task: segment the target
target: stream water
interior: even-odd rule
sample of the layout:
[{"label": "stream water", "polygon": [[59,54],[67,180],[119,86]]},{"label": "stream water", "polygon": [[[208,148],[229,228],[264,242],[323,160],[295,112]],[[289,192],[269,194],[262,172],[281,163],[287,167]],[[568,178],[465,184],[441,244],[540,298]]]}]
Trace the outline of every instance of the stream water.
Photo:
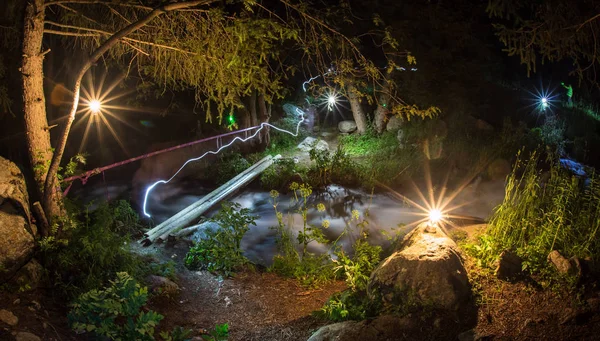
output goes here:
[{"label": "stream water", "polygon": [[[309,201],[308,223],[319,227],[324,219],[329,220],[330,226],[323,231],[330,240],[335,240],[347,227],[356,232],[356,220],[352,220],[352,210],[358,210],[361,222],[365,218],[368,222],[369,238],[372,243],[385,246],[390,244],[383,231],[390,235],[398,233],[401,237],[414,227],[414,222],[423,217],[418,215],[421,211],[389,193],[377,193],[373,194],[358,190],[333,185],[323,192],[313,192]],[[230,201],[238,203],[243,207],[251,210],[252,214],[257,216],[256,226],[252,226],[243,239],[242,246],[248,258],[257,263],[268,265],[277,251],[276,244],[276,232],[272,227],[278,225],[270,192],[250,187],[233,196]],[[158,224],[207,194],[211,190],[189,181],[175,181],[155,190],[148,202],[148,209],[152,214],[154,224]],[[501,203],[504,195],[504,181],[474,181],[458,194],[450,206],[462,206],[451,213],[484,220],[490,216],[494,207]],[[108,197],[113,198],[126,195],[130,189],[126,185],[106,184],[81,189],[78,195],[86,201],[94,200],[98,202],[104,200]],[[303,221],[293,200],[293,194],[280,194],[278,201],[278,210],[284,214],[284,221],[295,231],[301,230]],[[308,246],[311,252],[320,253],[329,251],[329,246],[313,242]],[[357,235],[343,236],[338,242],[347,250]],[[422,201],[414,190],[405,190],[402,194],[422,205]],[[315,207],[318,202],[326,205],[326,211],[318,212]],[[208,218],[217,211],[218,207],[205,214]],[[417,185],[423,192],[426,187]]]}]

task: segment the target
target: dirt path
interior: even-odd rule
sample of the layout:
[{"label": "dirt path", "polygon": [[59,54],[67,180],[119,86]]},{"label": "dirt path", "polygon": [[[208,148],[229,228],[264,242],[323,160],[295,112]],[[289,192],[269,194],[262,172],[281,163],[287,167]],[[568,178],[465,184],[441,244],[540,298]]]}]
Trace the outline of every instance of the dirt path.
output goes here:
[{"label": "dirt path", "polygon": [[180,242],[174,245],[154,245],[147,248],[138,247],[136,252],[150,255],[162,262],[170,260],[175,261],[180,292],[175,298],[159,297],[152,300],[150,307],[166,317],[161,323],[161,330],[170,330],[176,326],[180,326],[193,330],[193,335],[197,336],[202,334],[204,330],[211,330],[217,324],[228,323],[230,330],[229,340],[307,340],[314,331],[328,322],[311,317],[311,313],[321,307],[333,293],[344,290],[345,284],[339,281],[333,282],[317,290],[308,290],[298,285],[295,280],[283,278],[261,269],[239,273],[234,278],[224,279],[205,271],[190,271],[183,266],[185,254],[189,249],[189,243]]}]

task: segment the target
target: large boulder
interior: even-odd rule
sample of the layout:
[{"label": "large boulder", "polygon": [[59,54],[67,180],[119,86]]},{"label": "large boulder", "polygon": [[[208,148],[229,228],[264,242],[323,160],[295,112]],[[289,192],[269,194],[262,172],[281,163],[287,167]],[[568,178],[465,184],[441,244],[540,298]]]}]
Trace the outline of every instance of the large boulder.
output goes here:
[{"label": "large boulder", "polygon": [[399,130],[402,126],[404,122],[404,120],[403,119],[396,116],[392,116],[388,121],[386,128],[387,131],[394,131]]},{"label": "large boulder", "polygon": [[422,223],[406,236],[397,251],[382,262],[371,275],[368,286],[368,293],[371,298],[381,297],[385,303],[395,305],[418,304],[424,304],[438,308],[456,311],[466,306],[470,301],[471,293],[469,281],[463,263],[462,258],[455,242],[446,235],[439,227],[432,232],[428,232],[427,223]]},{"label": "large boulder", "polygon": [[9,279],[32,258],[35,244],[34,232],[35,227],[30,222],[30,214],[27,190],[25,180],[19,168],[13,163],[1,157],[0,158],[0,230],[2,233],[2,238],[0,238],[0,283],[3,283]]},{"label": "large boulder", "polygon": [[342,133],[350,133],[354,132],[357,128],[355,121],[350,120],[346,120],[338,123],[338,130]]},{"label": "large boulder", "polygon": [[316,149],[320,151],[327,151],[329,150],[329,146],[327,142],[322,140],[318,140],[312,137],[306,137],[304,141],[300,143],[297,147],[297,149],[302,150],[300,151],[308,152],[313,149]]}]

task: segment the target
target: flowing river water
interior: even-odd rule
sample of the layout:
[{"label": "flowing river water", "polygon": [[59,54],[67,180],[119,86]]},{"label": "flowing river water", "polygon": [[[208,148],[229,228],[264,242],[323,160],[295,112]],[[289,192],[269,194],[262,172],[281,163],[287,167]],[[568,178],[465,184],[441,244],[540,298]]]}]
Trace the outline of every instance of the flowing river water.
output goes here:
[{"label": "flowing river water", "polygon": [[[359,222],[366,218],[370,242],[384,246],[389,245],[389,241],[383,231],[389,236],[397,235],[402,236],[415,226],[414,222],[424,217],[418,215],[422,211],[390,193],[381,192],[372,194],[364,191],[332,185],[324,192],[313,192],[309,199],[308,223],[319,227],[326,218],[330,223],[329,227],[323,231],[330,240],[335,240],[347,228],[354,233],[341,237],[338,243],[348,250],[356,236],[356,220],[352,218],[352,211],[356,210],[360,216]],[[278,224],[270,192],[250,186],[234,195],[229,200],[249,209],[253,215],[257,216],[256,225],[251,227],[242,240],[242,246],[247,257],[254,262],[268,266],[277,251],[276,239],[278,233],[272,228]],[[490,216],[496,206],[501,203],[504,195],[504,180],[484,181],[476,180],[463,188],[449,206],[461,206],[451,214],[486,220]],[[149,198],[148,209],[153,215],[153,223],[157,225],[211,191],[191,181],[174,181],[155,190],[155,194]],[[78,193],[82,200],[99,202],[107,198],[125,197],[130,190],[128,186],[112,184],[101,184],[81,188]],[[301,215],[297,213],[298,206],[295,202],[292,192],[278,196],[278,210],[283,213],[284,221],[297,233],[302,227],[303,221]],[[309,246],[309,251],[317,253],[328,252],[331,247],[313,242]],[[405,189],[402,194],[423,206],[422,201],[414,189]],[[325,203],[326,211],[318,212],[315,207],[317,203]],[[218,207],[205,214],[208,218],[217,211]],[[417,185],[426,195],[425,186]],[[446,193],[453,193],[450,187]]]}]

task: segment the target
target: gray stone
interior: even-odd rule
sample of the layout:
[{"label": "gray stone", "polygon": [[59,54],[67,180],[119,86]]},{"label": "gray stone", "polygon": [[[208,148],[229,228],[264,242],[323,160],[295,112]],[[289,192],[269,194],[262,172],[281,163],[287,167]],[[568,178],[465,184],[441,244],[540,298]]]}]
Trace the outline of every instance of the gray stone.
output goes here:
[{"label": "gray stone", "polygon": [[178,294],[180,290],[179,286],[175,283],[169,279],[161,276],[151,275],[146,278],[146,281],[152,293],[159,293],[168,296],[172,296]]},{"label": "gray stone", "polygon": [[363,322],[349,321],[344,321],[322,327],[313,334],[307,341],[319,341],[364,340],[377,340],[378,332],[374,328],[366,326]]},{"label": "gray stone", "polygon": [[458,247],[441,229],[437,228],[434,233],[427,232],[428,223],[422,223],[406,236],[397,251],[380,263],[369,279],[368,290],[369,297],[374,298],[380,295],[387,304],[413,304],[426,303],[435,307],[453,310],[457,310],[468,304],[471,296],[471,291],[469,282]]},{"label": "gray stone", "polygon": [[34,334],[27,332],[19,332],[15,337],[16,341],[41,341],[41,338],[37,336]]},{"label": "gray stone", "polygon": [[338,123],[338,130],[342,133],[350,133],[354,132],[357,128],[355,121],[350,120],[346,120]]},{"label": "gray stone", "polygon": [[207,233],[209,231],[213,231],[211,232],[217,231],[220,227],[217,223],[209,220],[202,223],[198,225],[198,226],[194,233],[191,235],[190,240],[197,243],[201,240],[208,238]]},{"label": "gray stone", "polygon": [[42,273],[43,269],[41,265],[34,259],[32,259],[16,273],[10,282],[13,283],[21,288],[25,288],[28,290],[32,290],[38,288],[42,280]]},{"label": "gray stone", "polygon": [[1,310],[0,311],[0,321],[11,326],[15,326],[17,325],[19,320],[17,316],[16,316],[10,311],[3,309]]},{"label": "gray stone", "polygon": [[561,255],[557,250],[554,250],[549,253],[548,257],[548,261],[550,261],[555,267],[560,274],[568,274],[572,272],[572,268],[573,268],[568,259]]},{"label": "gray stone", "polygon": [[500,254],[497,266],[495,272],[496,277],[502,280],[512,280],[517,278],[522,275],[522,259],[513,252],[509,250],[505,250]]},{"label": "gray stone", "polygon": [[312,137],[307,137],[304,141],[297,146],[297,149],[302,150],[300,151],[308,152],[313,149],[319,150],[322,151],[327,151],[329,150],[329,146],[327,142],[322,140],[318,140]]},{"label": "gray stone", "polygon": [[29,209],[29,204],[26,184],[23,175],[17,166],[8,160],[0,157],[0,225],[2,228],[2,238],[0,238],[0,283],[4,283],[9,279],[23,266],[32,258],[35,244],[34,237],[34,231],[30,222],[31,215]]},{"label": "gray stone", "polygon": [[396,116],[392,116],[388,121],[386,128],[387,131],[395,131],[401,128],[403,124],[404,120],[403,119]]}]

